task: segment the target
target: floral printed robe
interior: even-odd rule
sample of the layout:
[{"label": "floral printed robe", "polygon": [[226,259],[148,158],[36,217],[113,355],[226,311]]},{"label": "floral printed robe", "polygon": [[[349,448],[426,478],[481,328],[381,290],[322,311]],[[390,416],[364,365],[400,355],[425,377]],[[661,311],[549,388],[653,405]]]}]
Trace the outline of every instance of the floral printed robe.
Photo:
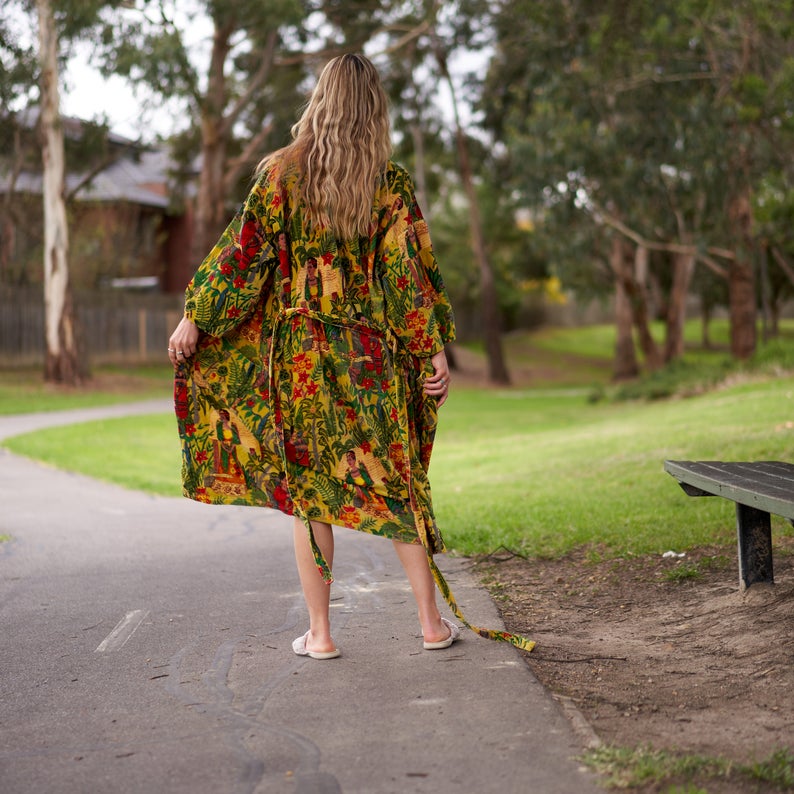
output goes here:
[{"label": "floral printed robe", "polygon": [[[445,548],[433,514],[427,473],[437,421],[437,402],[423,394],[422,379],[433,371],[429,358],[455,337],[453,315],[408,173],[392,162],[374,200],[369,234],[345,242],[322,230],[306,233],[295,170],[276,161],[259,177],[248,198],[194,276],[186,291],[185,313],[203,332],[197,353],[176,372],[175,405],[183,452],[183,492],[190,498],[214,504],[264,505],[290,514],[424,545],[441,591],[458,615],[458,610],[431,556]],[[332,576],[307,523],[317,564],[328,582]]]}]

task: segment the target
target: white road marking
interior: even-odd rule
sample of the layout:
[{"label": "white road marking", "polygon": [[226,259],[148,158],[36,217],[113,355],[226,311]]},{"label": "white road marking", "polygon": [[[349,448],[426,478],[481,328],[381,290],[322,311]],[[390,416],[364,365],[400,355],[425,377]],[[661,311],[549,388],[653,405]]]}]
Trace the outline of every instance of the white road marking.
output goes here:
[{"label": "white road marking", "polygon": [[135,610],[127,613],[104,640],[100,643],[95,652],[101,652],[116,651],[121,649],[131,637],[143,621],[149,615],[149,610]]}]

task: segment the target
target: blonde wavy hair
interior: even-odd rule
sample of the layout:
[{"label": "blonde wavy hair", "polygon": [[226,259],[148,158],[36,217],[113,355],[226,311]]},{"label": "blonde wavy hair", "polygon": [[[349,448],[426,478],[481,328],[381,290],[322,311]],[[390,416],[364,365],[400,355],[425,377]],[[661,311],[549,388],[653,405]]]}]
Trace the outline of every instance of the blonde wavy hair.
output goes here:
[{"label": "blonde wavy hair", "polygon": [[346,54],[330,60],[322,71],[302,116],[292,129],[293,143],[263,159],[256,170],[261,171],[277,158],[296,164],[300,175],[299,188],[306,208],[305,219],[310,228],[328,228],[343,240],[368,233],[377,182],[383,177],[391,151],[388,101],[377,71],[371,61],[363,55]]}]

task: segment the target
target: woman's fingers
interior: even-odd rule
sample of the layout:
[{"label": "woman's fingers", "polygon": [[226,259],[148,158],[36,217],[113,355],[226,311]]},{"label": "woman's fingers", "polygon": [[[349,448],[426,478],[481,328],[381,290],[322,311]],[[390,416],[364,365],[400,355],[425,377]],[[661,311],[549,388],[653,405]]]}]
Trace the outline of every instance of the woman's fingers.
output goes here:
[{"label": "woman's fingers", "polygon": [[183,318],[171,336],[169,340],[167,351],[169,359],[175,367],[181,364],[196,352],[198,340],[200,332],[197,326],[187,318]]}]

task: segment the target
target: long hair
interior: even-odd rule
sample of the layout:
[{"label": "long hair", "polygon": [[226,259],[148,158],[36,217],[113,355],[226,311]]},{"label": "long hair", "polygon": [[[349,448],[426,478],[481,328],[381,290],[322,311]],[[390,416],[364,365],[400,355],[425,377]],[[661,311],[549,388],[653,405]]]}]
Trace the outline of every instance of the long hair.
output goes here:
[{"label": "long hair", "polygon": [[377,71],[369,59],[359,54],[346,54],[330,60],[323,69],[302,116],[292,129],[292,144],[265,158],[258,166],[260,173],[277,155],[297,165],[300,176],[299,187],[306,209],[305,220],[312,229],[327,228],[343,239],[366,234],[370,223],[374,196],[378,180],[383,176],[391,151],[388,102]]}]

